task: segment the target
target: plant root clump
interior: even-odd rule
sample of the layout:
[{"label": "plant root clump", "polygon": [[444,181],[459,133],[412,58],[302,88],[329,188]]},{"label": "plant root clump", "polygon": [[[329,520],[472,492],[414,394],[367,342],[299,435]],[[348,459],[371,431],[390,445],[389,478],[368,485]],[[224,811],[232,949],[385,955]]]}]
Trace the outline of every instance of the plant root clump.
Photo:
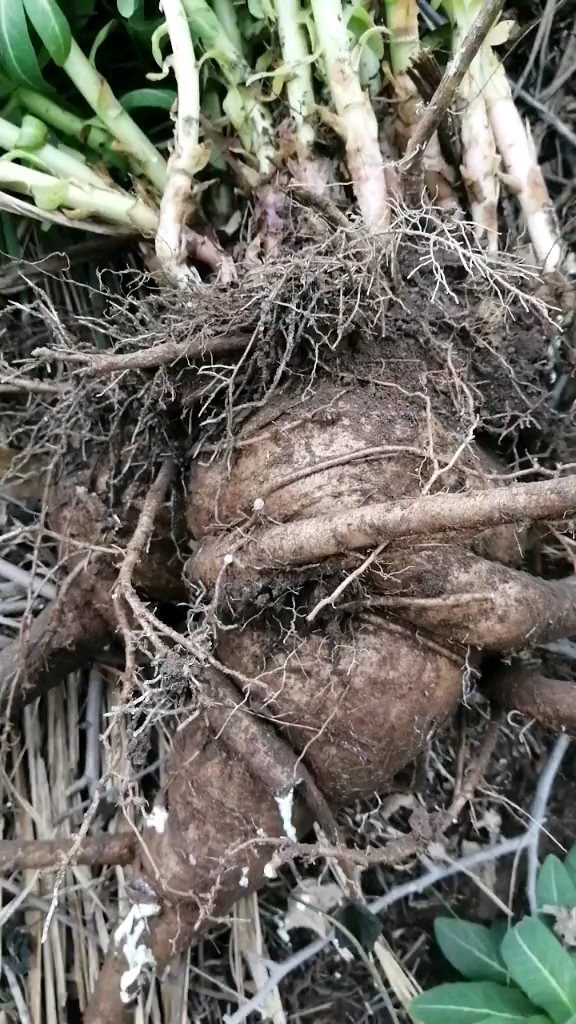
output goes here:
[{"label": "plant root clump", "polygon": [[[436,729],[453,715],[489,653],[505,655],[576,633],[576,605],[566,546],[576,503],[576,436],[569,410],[562,410],[552,387],[558,359],[570,366],[570,339],[558,343],[553,310],[542,298],[540,281],[519,263],[475,250],[464,226],[398,212],[390,248],[350,227],[334,230],[316,210],[295,208],[287,250],[263,264],[246,263],[232,287],[199,285],[179,294],[158,290],[142,297],[136,281],[125,281],[126,298],[109,295],[107,316],[97,327],[109,348],[96,350],[85,323],[62,320],[40,291],[32,312],[50,333],[30,344],[18,339],[16,310],[6,314],[6,373],[42,383],[58,381],[58,394],[39,391],[9,403],[16,452],[5,484],[14,491],[38,481],[48,536],[69,579],[49,614],[58,623],[58,602],[75,601],[73,581],[98,580],[98,603],[87,645],[78,634],[71,645],[53,624],[37,638],[23,675],[11,644],[0,655],[9,665],[13,707],[58,682],[58,658],[67,653],[64,672],[96,659],[98,641],[120,680],[116,717],[136,738],[153,724],[169,736],[170,756],[151,816],[138,823],[137,867],[154,902],[148,939],[157,970],[275,870],[315,823],[335,845],[340,841],[334,813],[341,804],[370,795],[426,746]],[[114,939],[86,1017],[88,1024],[122,1020],[126,946]]]}]

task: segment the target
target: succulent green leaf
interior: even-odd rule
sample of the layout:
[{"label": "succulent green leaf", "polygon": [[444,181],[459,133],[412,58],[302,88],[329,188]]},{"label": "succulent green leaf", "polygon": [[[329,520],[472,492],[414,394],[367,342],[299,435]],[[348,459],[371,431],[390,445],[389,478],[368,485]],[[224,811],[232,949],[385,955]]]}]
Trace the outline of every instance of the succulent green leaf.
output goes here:
[{"label": "succulent green leaf", "polygon": [[248,9],[253,18],[260,20],[275,22],[276,16],[273,3],[269,0],[248,0]]},{"label": "succulent green leaf", "polygon": [[[544,1015],[536,1015],[528,1017],[516,1017],[518,1018],[507,1019],[506,1024],[551,1024],[550,1018]],[[492,1024],[492,1018],[485,1018],[483,1022],[478,1022],[478,1024]]]},{"label": "succulent green leaf", "polygon": [[521,991],[490,981],[473,981],[443,984],[425,992],[411,1001],[409,1008],[410,1016],[421,1024],[478,1024],[483,1021],[492,1024],[516,1024],[518,1018],[529,1018],[538,1012]]},{"label": "succulent green leaf", "polygon": [[9,78],[14,82],[28,86],[43,93],[47,87],[42,75],[40,67],[30,36],[24,8],[22,0],[0,0],[0,62]]},{"label": "succulent green leaf", "polygon": [[102,27],[96,35],[92,44],[89,54],[89,60],[91,64],[95,65],[96,56],[99,48],[111,32],[118,24],[117,20],[113,19],[102,26]]},{"label": "succulent green leaf", "polygon": [[436,940],[446,959],[467,979],[479,981],[490,980],[506,984],[508,972],[500,953],[498,936],[482,925],[453,918],[437,918],[434,923],[434,928]]},{"label": "succulent green leaf", "polygon": [[348,15],[347,26],[348,30],[354,38],[357,43],[365,33],[370,32],[365,41],[365,44],[381,61],[384,55],[384,44],[381,32],[369,31],[374,28],[374,23],[368,12],[363,6],[357,6],[350,9]]},{"label": "succulent green leaf", "polygon": [[536,1006],[546,1011],[556,1024],[563,1024],[576,1013],[576,966],[568,953],[547,927],[537,918],[526,918],[507,933],[501,945],[501,953],[512,978]]},{"label": "succulent green leaf", "polygon": [[39,209],[47,211],[53,211],[66,204],[68,193],[68,187],[66,183],[57,181],[53,184],[47,185],[38,185],[32,186],[30,190]]},{"label": "succulent green leaf", "polygon": [[570,908],[576,906],[576,886],[567,868],[556,855],[550,854],[545,859],[539,871],[536,885],[537,905],[539,909],[549,906]]},{"label": "succulent green leaf", "polygon": [[64,65],[69,56],[72,40],[71,30],[68,22],[55,0],[23,0],[25,10],[29,19],[53,61],[60,66]]},{"label": "succulent green leaf", "polygon": [[148,88],[144,87],[126,93],[119,99],[125,110],[129,111],[140,108],[156,108],[170,111],[176,101],[177,95],[175,90],[164,88]]},{"label": "succulent green leaf", "polygon": [[569,851],[564,860],[564,865],[574,884],[576,885],[576,844],[574,844]]},{"label": "succulent green leaf", "polygon": [[27,113],[22,119],[22,123],[16,144],[17,147],[24,150],[33,150],[38,149],[46,143],[48,134],[47,126],[39,119]]},{"label": "succulent green leaf", "polygon": [[241,131],[246,123],[247,115],[243,100],[242,94],[238,88],[232,87],[228,91],[222,105],[225,113],[228,118],[237,131]]},{"label": "succulent green leaf", "polygon": [[143,5],[141,0],[117,0],[117,9],[120,15],[124,18],[129,19],[134,16],[134,14],[139,13]]}]

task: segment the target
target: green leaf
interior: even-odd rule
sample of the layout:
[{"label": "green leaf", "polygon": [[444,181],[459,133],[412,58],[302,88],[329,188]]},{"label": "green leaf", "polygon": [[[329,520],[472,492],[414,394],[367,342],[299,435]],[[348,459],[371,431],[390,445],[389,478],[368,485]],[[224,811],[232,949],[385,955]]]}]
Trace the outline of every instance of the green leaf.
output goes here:
[{"label": "green leaf", "polygon": [[276,19],[276,15],[273,3],[269,0],[248,0],[248,9],[253,18],[257,20],[267,20],[274,23]]},{"label": "green leaf", "polygon": [[41,120],[30,114],[26,114],[22,119],[22,123],[16,144],[17,148],[25,150],[33,150],[38,149],[46,143],[48,134],[48,130],[45,124]]},{"label": "green leaf", "polygon": [[11,80],[19,84],[23,84],[45,93],[47,87],[42,75],[35,51],[31,41],[22,0],[0,0],[0,61],[5,71]]},{"label": "green leaf", "polygon": [[376,31],[371,31],[374,27],[374,23],[365,8],[361,6],[356,6],[351,9],[348,15],[347,27],[357,43],[363,37],[365,33],[370,32],[365,40],[365,44],[381,61],[384,55],[384,46],[381,33]]},{"label": "green leaf", "polygon": [[31,186],[30,190],[39,209],[47,211],[54,211],[66,203],[68,196],[68,187],[66,183],[62,182],[54,182],[54,184],[46,185],[37,185]]},{"label": "green leaf", "polygon": [[130,111],[141,107],[156,108],[170,111],[176,101],[177,95],[175,90],[163,88],[140,88],[124,94],[120,99],[120,101],[125,110]]},{"label": "green leaf", "polygon": [[409,1007],[410,1015],[422,1024],[478,1024],[485,1021],[494,1024],[516,1024],[517,1018],[528,1018],[535,1015],[535,1009],[522,992],[490,981],[471,981],[444,984],[425,992],[412,1000]]},{"label": "green leaf", "polygon": [[512,977],[516,983],[528,996],[536,1006],[545,1010],[557,1024],[564,1024],[576,1011],[576,967],[569,955],[547,927],[537,918],[526,918],[506,934],[501,946],[501,953]]},{"label": "green leaf", "polygon": [[89,54],[89,60],[91,64],[95,66],[96,57],[98,50],[113,29],[119,24],[116,19],[112,19],[102,26],[93,41]]},{"label": "green leaf", "polygon": [[141,0],[117,0],[117,8],[120,15],[127,19],[131,18],[135,13],[139,13],[142,4]]},{"label": "green leaf", "polygon": [[508,973],[499,951],[499,939],[487,928],[479,924],[451,918],[437,918],[434,923],[435,938],[446,959],[466,978],[479,981],[488,980],[506,983]]},{"label": "green leaf", "polygon": [[[508,1018],[506,1024],[551,1024],[550,1018],[544,1015],[535,1015],[528,1017]],[[492,1018],[485,1018],[482,1022],[478,1022],[478,1024],[492,1024]]]},{"label": "green leaf", "polygon": [[574,844],[569,851],[564,860],[564,865],[575,885],[576,885],[576,844]]},{"label": "green leaf", "polygon": [[496,939],[499,949],[503,939],[510,927],[508,921],[496,918],[491,924],[489,928],[490,932]]},{"label": "green leaf", "polygon": [[536,885],[537,905],[539,910],[546,906],[563,907],[576,907],[576,886],[565,866],[556,855],[550,854],[545,859],[539,871]]},{"label": "green leaf", "polygon": [[70,27],[66,18],[54,0],[23,0],[24,5],[27,15],[51,57],[58,66],[64,66],[71,50],[72,39]]}]

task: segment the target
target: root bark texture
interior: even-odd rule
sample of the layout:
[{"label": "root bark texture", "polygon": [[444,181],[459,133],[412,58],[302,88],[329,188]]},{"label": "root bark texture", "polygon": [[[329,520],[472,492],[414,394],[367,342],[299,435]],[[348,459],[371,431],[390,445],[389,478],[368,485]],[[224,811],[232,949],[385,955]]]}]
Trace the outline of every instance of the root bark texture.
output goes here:
[{"label": "root bark texture", "polygon": [[214,586],[223,566],[234,564],[246,584],[247,573],[262,572],[266,567],[277,568],[311,564],[349,552],[404,538],[443,535],[454,531],[479,530],[508,523],[533,522],[545,519],[558,519],[576,510],[576,474],[570,477],[464,494],[440,494],[422,498],[366,506],[333,516],[323,516],[271,527],[243,542],[226,537],[205,542],[189,567],[207,586]]},{"label": "root bark texture", "polygon": [[0,652],[0,708],[5,715],[14,713],[52,687],[57,685],[70,673],[91,662],[114,637],[115,628],[110,599],[112,579],[96,578],[90,569],[75,574],[68,587],[64,586],[58,599],[49,605],[32,622],[29,629]]},{"label": "root bark texture", "polygon": [[0,840],[0,874],[5,875],[24,870],[39,870],[58,867],[62,863],[96,866],[103,865],[127,865],[134,859],[136,839],[133,833],[108,834],[100,833],[93,836],[84,836],[77,851],[78,839],[77,835],[68,839],[46,840]]},{"label": "root bark texture", "polygon": [[[547,642],[576,633],[576,588],[573,577],[558,581],[545,580],[507,566],[478,557],[469,551],[452,546],[434,546],[413,554],[411,567],[404,568],[398,578],[404,593],[374,600],[374,604],[393,612],[434,635],[486,651],[507,651],[525,646]],[[385,567],[385,574],[372,573],[371,584],[380,593],[390,585],[389,567]]]},{"label": "root bark texture", "polygon": [[496,704],[508,711],[518,711],[536,720],[556,732],[568,731],[572,735],[576,734],[576,684],[572,681],[548,677],[528,667],[522,661],[516,661],[510,666],[503,665],[490,673],[482,688]]}]

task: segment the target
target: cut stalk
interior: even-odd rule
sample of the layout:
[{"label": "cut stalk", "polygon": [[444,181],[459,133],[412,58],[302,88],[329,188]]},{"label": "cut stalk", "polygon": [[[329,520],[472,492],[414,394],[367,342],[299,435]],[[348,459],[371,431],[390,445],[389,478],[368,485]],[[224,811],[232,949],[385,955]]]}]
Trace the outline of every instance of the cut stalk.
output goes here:
[{"label": "cut stalk", "polygon": [[158,226],[158,215],[141,200],[120,192],[93,186],[87,183],[79,185],[3,159],[0,162],[0,184],[18,192],[32,196],[41,211],[43,207],[49,211],[57,209],[68,210],[72,222],[95,215],[111,222],[134,228],[146,235],[154,235]]},{"label": "cut stalk", "polygon": [[166,164],[160,153],[127,113],[116,98],[107,82],[97,71],[73,39],[70,52],[63,68],[78,90],[109,132],[125,149],[127,154],[137,165],[159,192],[163,190],[166,177]]},{"label": "cut stalk", "polygon": [[361,213],[369,230],[379,232],[387,230],[390,222],[390,213],[382,155],[380,150],[376,117],[368,96],[363,92],[357,72],[353,65],[351,48],[342,8],[341,0],[311,0],[317,35],[323,52],[329,88],[339,121],[346,151],[347,165]]},{"label": "cut stalk", "polygon": [[301,151],[299,157],[305,157],[313,145],[315,137],[314,128],[310,120],[315,110],[315,99],[309,51],[301,24],[301,12],[299,0],[274,0],[278,24],[278,29],[283,63],[289,67],[290,73],[286,88],[291,115],[294,121],[296,137]]},{"label": "cut stalk", "polygon": [[484,48],[485,69],[484,80],[484,93],[489,120],[506,171],[513,179],[515,191],[538,262],[547,271],[557,269],[562,263],[565,254],[561,243],[556,216],[537,158],[531,137],[514,103],[510,85],[503,66],[489,46]]},{"label": "cut stalk", "polygon": [[173,152],[168,162],[166,181],[160,208],[160,220],[156,237],[156,253],[166,273],[180,285],[187,283],[194,276],[187,264],[188,250],[186,235],[186,227],[192,204],[192,184],[200,163],[199,130],[200,104],[200,93],[198,69],[186,14],[181,0],[160,0],[172,46],[173,66],[178,88],[177,114]]},{"label": "cut stalk", "polygon": [[[76,158],[68,151],[61,150],[49,143],[31,151],[31,160],[41,161],[47,171],[59,178],[69,179],[74,182],[89,184],[101,188],[105,187],[102,178],[85,163],[80,156]],[[19,142],[20,128],[0,117],[0,149],[7,151],[19,149]]]}]

